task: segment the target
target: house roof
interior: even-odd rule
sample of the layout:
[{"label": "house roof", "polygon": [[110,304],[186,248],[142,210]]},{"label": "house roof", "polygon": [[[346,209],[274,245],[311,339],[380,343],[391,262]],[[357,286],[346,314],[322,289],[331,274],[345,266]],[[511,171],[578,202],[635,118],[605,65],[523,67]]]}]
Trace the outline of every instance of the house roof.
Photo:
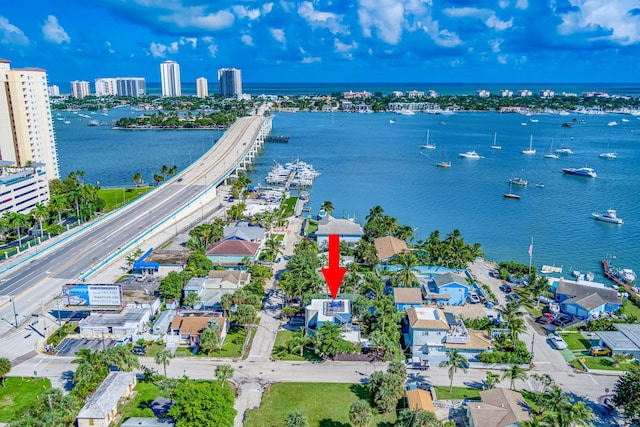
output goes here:
[{"label": "house roof", "polygon": [[412,307],[407,312],[409,323],[412,329],[448,330],[449,326],[446,320],[444,313],[441,309],[430,307],[420,307],[418,308]]},{"label": "house roof", "polygon": [[574,303],[588,311],[593,310],[606,304],[606,301],[598,294],[594,293],[587,296],[576,296],[563,301],[563,303]]},{"label": "house roof", "polygon": [[363,233],[362,227],[357,223],[348,219],[337,219],[328,215],[319,221],[318,228],[315,235],[327,235],[331,234],[348,235],[357,235],[361,236]]},{"label": "house roof", "polygon": [[605,302],[609,303],[620,304],[621,300],[616,290],[607,288],[602,286],[596,286],[581,284],[560,280],[557,285],[556,294],[566,295],[570,297],[577,297],[580,299],[597,293]]},{"label": "house roof", "polygon": [[129,385],[135,384],[135,374],[131,372],[116,371],[118,372],[111,372],[94,393],[86,402],[77,417],[84,419],[104,419],[117,405],[120,398],[125,392]]},{"label": "house roof", "polygon": [[79,326],[84,327],[103,327],[107,326],[116,327],[123,327],[134,324],[138,324],[148,317],[149,313],[149,308],[126,308],[119,313],[92,313],[87,317],[79,321]]},{"label": "house roof", "polygon": [[449,285],[453,283],[456,283],[468,288],[470,287],[467,283],[466,278],[457,274],[451,273],[446,273],[435,277],[434,280],[438,288]]},{"label": "house roof", "polygon": [[482,402],[469,402],[468,405],[470,416],[473,420],[473,424],[477,426],[488,427],[504,427],[514,425],[531,419],[531,415],[521,394],[511,390],[500,388],[480,391]]},{"label": "house roof", "polygon": [[253,226],[255,227],[247,226],[226,226],[223,230],[224,239],[238,239],[246,241],[254,241],[264,239],[265,235],[265,230],[261,227]]},{"label": "house roof", "polygon": [[224,240],[213,244],[207,252],[206,255],[225,255],[248,256],[255,256],[258,252],[260,244],[256,243],[239,240]]},{"label": "house roof", "polygon": [[392,236],[386,236],[382,237],[374,238],[374,244],[379,260],[384,260],[408,250],[407,245],[405,241]]},{"label": "house roof", "polygon": [[605,344],[614,351],[621,352],[636,352],[640,351],[640,324],[613,324],[619,330],[615,331],[600,331],[596,333]]},{"label": "house roof", "polygon": [[411,410],[420,409],[434,413],[435,413],[435,410],[430,392],[426,390],[420,389],[415,389],[409,390],[406,393],[408,405]]},{"label": "house roof", "polygon": [[394,302],[397,304],[421,304],[423,300],[422,295],[420,288],[412,288],[397,287],[393,288]]},{"label": "house roof", "polygon": [[469,337],[469,342],[465,343],[445,343],[445,349],[457,349],[476,350],[480,350],[484,351],[490,348],[493,348],[493,344],[490,335],[486,331],[480,330],[467,330]]},{"label": "house roof", "polygon": [[225,317],[197,316],[181,317],[176,316],[171,323],[171,331],[178,330],[181,335],[185,335],[188,334],[192,336],[199,335],[207,327],[210,320],[215,319],[220,323],[221,329],[225,327],[226,319]]},{"label": "house roof", "polygon": [[235,283],[247,282],[250,278],[250,274],[244,271],[238,270],[210,270],[208,277],[210,279],[218,279],[222,281],[226,281],[230,282]]}]

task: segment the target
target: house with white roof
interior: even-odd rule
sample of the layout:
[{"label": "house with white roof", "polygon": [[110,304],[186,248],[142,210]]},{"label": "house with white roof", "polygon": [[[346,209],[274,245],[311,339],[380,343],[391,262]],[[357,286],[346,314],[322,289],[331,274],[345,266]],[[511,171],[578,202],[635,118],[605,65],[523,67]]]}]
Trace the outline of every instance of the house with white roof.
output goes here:
[{"label": "house with white roof", "polygon": [[347,242],[356,243],[360,241],[363,235],[363,227],[351,219],[339,219],[335,218],[330,215],[327,215],[318,221],[318,228],[315,234],[317,241],[318,248],[326,248],[328,244],[328,236],[331,234],[338,234],[341,242]]},{"label": "house with white roof", "polygon": [[305,327],[312,336],[318,328],[327,323],[330,323],[342,325],[343,329],[342,335],[345,340],[356,343],[360,343],[360,331],[358,326],[352,325],[351,302],[346,299],[312,299],[310,303],[305,309]]}]

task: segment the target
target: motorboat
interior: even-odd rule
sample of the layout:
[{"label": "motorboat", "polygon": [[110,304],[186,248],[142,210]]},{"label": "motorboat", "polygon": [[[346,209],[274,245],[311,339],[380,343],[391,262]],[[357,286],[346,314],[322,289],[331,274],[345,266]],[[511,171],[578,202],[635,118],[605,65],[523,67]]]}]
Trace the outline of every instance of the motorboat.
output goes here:
[{"label": "motorboat", "polygon": [[595,171],[591,168],[585,167],[581,167],[583,168],[564,168],[562,169],[563,173],[567,174],[568,175],[573,175],[593,178],[597,177],[597,175]]},{"label": "motorboat", "polygon": [[613,152],[608,152],[599,154],[600,159],[601,158],[610,159],[616,159],[617,157],[617,153]]},{"label": "motorboat", "polygon": [[581,272],[578,270],[573,270],[572,273],[573,276],[577,278],[581,275]]},{"label": "motorboat", "polygon": [[493,145],[490,146],[491,149],[494,149],[499,150],[503,148],[501,146],[496,144],[497,137],[497,133],[498,132],[494,133],[494,138]]},{"label": "motorboat", "polygon": [[618,125],[617,121],[611,121],[610,123],[609,121],[607,125],[610,126],[616,126]]},{"label": "motorboat", "polygon": [[421,145],[421,148],[428,149],[435,149],[436,147],[436,145],[432,144],[429,143],[429,130],[427,130],[426,141],[424,145]]},{"label": "motorboat", "polygon": [[479,159],[481,158],[474,149],[473,151],[468,151],[464,153],[459,153],[459,155],[461,158],[474,159]]},{"label": "motorboat", "polygon": [[631,269],[619,269],[618,272],[618,276],[624,281],[628,283],[632,283],[636,281],[636,276],[635,272]]},{"label": "motorboat", "polygon": [[539,188],[544,188],[545,186],[545,184],[543,183],[537,183],[535,186]]},{"label": "motorboat", "polygon": [[588,272],[585,276],[585,280],[591,282],[594,280],[595,276],[596,275],[592,272]]},{"label": "motorboat", "polygon": [[533,135],[531,135],[530,139],[530,143],[529,148],[521,151],[522,154],[529,155],[534,155],[536,154],[536,150],[533,148],[532,143]]},{"label": "motorboat", "polygon": [[556,154],[565,155],[570,155],[575,153],[571,150],[572,149],[567,148],[560,148],[555,151]]},{"label": "motorboat", "polygon": [[595,219],[600,221],[618,224],[623,224],[623,220],[621,218],[617,217],[617,213],[616,210],[612,209],[608,209],[607,213],[601,214],[603,213],[593,213],[592,215]]},{"label": "motorboat", "polygon": [[518,177],[513,177],[515,178],[510,178],[508,182],[513,185],[522,186],[526,186],[528,185],[528,181],[527,181],[522,178]]}]

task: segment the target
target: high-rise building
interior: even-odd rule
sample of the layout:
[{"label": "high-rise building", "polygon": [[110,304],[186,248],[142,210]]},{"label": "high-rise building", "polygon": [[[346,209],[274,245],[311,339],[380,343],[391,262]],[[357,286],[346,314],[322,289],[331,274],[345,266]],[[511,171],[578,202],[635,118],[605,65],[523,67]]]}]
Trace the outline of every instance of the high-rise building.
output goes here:
[{"label": "high-rise building", "polygon": [[80,81],[76,80],[71,82],[71,97],[80,99],[86,97],[90,95],[90,85],[88,81]]},{"label": "high-rise building", "polygon": [[218,78],[219,92],[222,96],[227,97],[237,97],[241,96],[242,92],[242,85],[241,70],[233,68],[223,68],[218,70]]},{"label": "high-rise building", "polygon": [[116,78],[117,96],[138,97],[142,96],[146,94],[146,82],[144,78],[136,77],[128,77],[124,78]]},{"label": "high-rise building", "polygon": [[197,97],[200,98],[204,98],[208,96],[208,82],[206,78],[202,77],[201,77],[196,80],[196,85]]},{"label": "high-rise building", "polygon": [[162,90],[162,96],[169,97],[181,96],[180,69],[179,64],[174,61],[169,60],[160,63]]},{"label": "high-rise building", "polygon": [[60,90],[58,85],[52,85],[48,87],[49,96],[54,96],[59,97],[60,95]]},{"label": "high-rise building", "polygon": [[0,160],[10,162],[19,167],[31,166],[42,170],[45,180],[59,178],[59,168],[55,135],[50,105],[47,77],[45,70],[36,68],[10,69],[10,61],[0,59],[0,83],[2,87],[0,91]]},{"label": "high-rise building", "polygon": [[96,96],[113,96],[117,95],[116,78],[99,78],[95,80],[95,92]]}]

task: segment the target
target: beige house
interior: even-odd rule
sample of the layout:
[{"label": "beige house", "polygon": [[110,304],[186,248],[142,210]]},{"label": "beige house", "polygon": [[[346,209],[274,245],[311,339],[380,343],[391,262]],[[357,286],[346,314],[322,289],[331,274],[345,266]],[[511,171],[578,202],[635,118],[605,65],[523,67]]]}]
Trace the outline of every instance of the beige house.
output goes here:
[{"label": "beige house", "polygon": [[133,392],[136,382],[135,374],[131,372],[111,372],[94,393],[86,402],[77,417],[77,423],[78,427],[109,427],[115,419],[117,414],[118,403],[122,399],[128,398]]},{"label": "beige house", "polygon": [[522,395],[518,392],[502,388],[495,388],[480,392],[481,402],[469,402],[467,408],[467,414],[470,427],[516,427],[522,422],[531,420],[531,414]]},{"label": "beige house", "polygon": [[224,342],[229,328],[229,323],[226,317],[198,316],[181,317],[176,316],[172,321],[167,341],[175,344],[190,345],[199,345],[200,341],[200,336],[202,332],[208,325],[213,318],[219,322],[221,327],[218,335]]},{"label": "beige house", "polygon": [[430,391],[422,389],[415,389],[411,390],[407,390],[406,393],[407,401],[409,409],[414,410],[418,410],[416,409],[427,411],[435,414],[435,410],[432,398]]},{"label": "beige house", "polygon": [[383,237],[379,237],[374,239],[374,246],[376,250],[378,258],[381,262],[388,260],[392,257],[408,250],[407,245],[405,241],[391,236],[385,236]]}]

